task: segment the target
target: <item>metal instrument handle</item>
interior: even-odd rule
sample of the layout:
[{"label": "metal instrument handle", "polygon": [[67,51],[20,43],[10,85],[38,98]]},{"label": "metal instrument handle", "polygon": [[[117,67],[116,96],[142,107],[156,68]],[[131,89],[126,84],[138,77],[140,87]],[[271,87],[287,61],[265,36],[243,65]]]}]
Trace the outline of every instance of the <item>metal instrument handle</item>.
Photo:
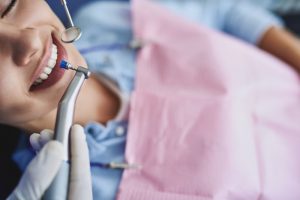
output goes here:
[{"label": "metal instrument handle", "polygon": [[54,139],[62,143],[64,148],[64,161],[61,166],[58,173],[48,189],[46,191],[44,195],[43,200],[67,200],[68,196],[70,167],[68,161],[69,163],[69,135],[73,120],[76,100],[78,96],[80,90],[86,77],[85,73],[81,72],[82,71],[77,71],[73,79],[69,85],[67,89],[59,103],[58,110],[56,118],[56,123],[54,135]]}]

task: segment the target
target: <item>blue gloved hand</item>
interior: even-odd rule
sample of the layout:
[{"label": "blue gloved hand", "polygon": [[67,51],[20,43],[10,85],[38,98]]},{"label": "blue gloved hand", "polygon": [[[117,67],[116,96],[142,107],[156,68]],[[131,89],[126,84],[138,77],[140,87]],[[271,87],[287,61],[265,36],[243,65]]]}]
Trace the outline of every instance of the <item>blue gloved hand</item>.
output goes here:
[{"label": "blue gloved hand", "polygon": [[[18,185],[11,195],[8,198],[8,200],[36,200],[40,199],[54,178],[59,169],[60,165],[63,161],[63,148],[62,144],[56,141],[50,141],[53,136],[53,131],[45,130],[38,134],[33,134],[30,139],[31,144],[38,154],[30,163],[24,173]],[[87,144],[85,139],[85,135],[82,127],[78,125],[73,125],[70,136],[71,154],[71,167],[69,189],[69,194],[68,196],[70,200],[92,199],[91,175]]]}]

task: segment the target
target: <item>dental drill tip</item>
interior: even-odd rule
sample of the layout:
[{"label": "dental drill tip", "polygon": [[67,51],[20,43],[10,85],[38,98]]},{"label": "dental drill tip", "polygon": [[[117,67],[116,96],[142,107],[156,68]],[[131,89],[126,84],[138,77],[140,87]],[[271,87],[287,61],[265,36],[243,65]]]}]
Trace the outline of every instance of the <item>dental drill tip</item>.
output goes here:
[{"label": "dental drill tip", "polygon": [[75,73],[80,72],[84,74],[86,79],[88,79],[90,77],[91,73],[88,69],[85,68],[80,66],[75,67],[74,68],[72,64],[64,60],[62,60],[60,64],[60,67],[67,70],[71,69],[72,70],[76,71],[77,72]]},{"label": "dental drill tip", "polygon": [[64,60],[62,60],[60,64],[60,67],[64,69],[69,69],[71,66],[71,64]]},{"label": "dental drill tip", "polygon": [[67,70],[71,70],[69,69],[76,71],[79,69],[74,67],[72,67],[74,66],[70,63],[64,60],[62,60],[60,64],[60,67]]}]

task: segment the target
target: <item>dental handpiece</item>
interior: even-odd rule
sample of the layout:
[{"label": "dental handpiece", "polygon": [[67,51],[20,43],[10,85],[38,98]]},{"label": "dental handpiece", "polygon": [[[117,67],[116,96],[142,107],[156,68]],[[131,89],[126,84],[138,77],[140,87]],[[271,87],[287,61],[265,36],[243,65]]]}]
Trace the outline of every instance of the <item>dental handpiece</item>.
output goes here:
[{"label": "dental handpiece", "polygon": [[74,67],[69,63],[63,60],[60,64],[61,68],[75,70],[76,74],[65,92],[58,105],[58,109],[56,119],[54,140],[58,141],[62,143],[64,148],[64,161],[61,166],[56,176],[51,184],[44,194],[43,200],[64,200],[68,199],[69,181],[70,166],[69,161],[70,154],[69,151],[69,135],[73,120],[76,100],[82,85],[85,79],[88,79],[91,73],[88,69],[78,66],[79,67]]}]

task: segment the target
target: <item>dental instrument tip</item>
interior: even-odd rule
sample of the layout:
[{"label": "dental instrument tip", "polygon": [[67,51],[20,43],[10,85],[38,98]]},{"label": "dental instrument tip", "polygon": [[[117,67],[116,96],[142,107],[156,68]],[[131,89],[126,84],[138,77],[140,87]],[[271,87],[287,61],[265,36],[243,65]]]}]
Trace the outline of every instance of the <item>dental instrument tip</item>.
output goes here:
[{"label": "dental instrument tip", "polygon": [[91,72],[87,69],[83,67],[80,66],[76,67],[75,67],[70,63],[64,60],[62,60],[60,64],[60,67],[64,69],[69,70],[69,69],[73,70],[77,72],[80,72],[84,74],[86,79],[90,77],[89,76],[91,75]]},{"label": "dental instrument tip", "polygon": [[62,60],[60,64],[60,67],[64,69],[72,69],[73,68],[71,63],[68,62],[64,60]]}]

